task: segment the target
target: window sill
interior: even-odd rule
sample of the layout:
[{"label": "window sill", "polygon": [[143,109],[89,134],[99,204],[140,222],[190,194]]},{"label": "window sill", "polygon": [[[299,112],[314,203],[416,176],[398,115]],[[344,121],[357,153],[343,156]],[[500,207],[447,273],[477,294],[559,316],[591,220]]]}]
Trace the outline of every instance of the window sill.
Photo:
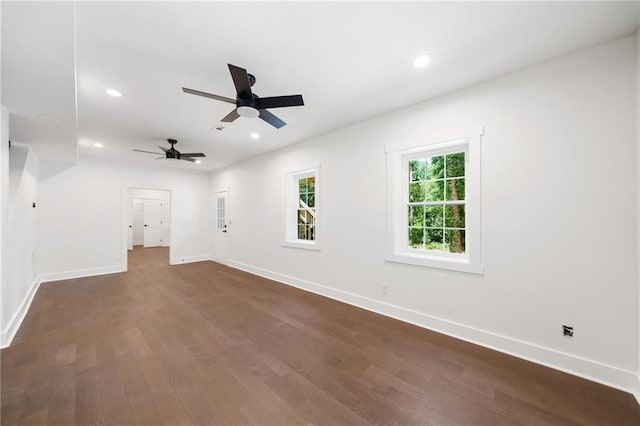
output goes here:
[{"label": "window sill", "polygon": [[388,254],[384,257],[387,262],[407,264],[431,268],[460,272],[482,275],[484,272],[483,264],[470,263],[468,259],[461,259],[437,256],[419,255],[408,253],[395,253],[393,254]]},{"label": "window sill", "polygon": [[315,251],[320,251],[321,249],[320,245],[315,241],[314,242],[302,241],[285,241],[282,245],[283,247],[296,248]]}]

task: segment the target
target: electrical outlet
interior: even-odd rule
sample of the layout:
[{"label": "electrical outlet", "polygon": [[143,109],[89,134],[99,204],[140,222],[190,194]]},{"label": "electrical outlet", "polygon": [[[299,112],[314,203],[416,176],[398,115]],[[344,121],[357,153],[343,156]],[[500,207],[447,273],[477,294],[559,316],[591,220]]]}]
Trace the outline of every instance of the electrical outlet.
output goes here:
[{"label": "electrical outlet", "polygon": [[382,284],[384,285],[381,285],[381,293],[386,296],[387,294],[388,296],[388,286],[386,284]]},{"label": "electrical outlet", "polygon": [[572,337],[573,337],[574,330],[573,326],[563,325],[562,324],[563,332],[563,336]]}]

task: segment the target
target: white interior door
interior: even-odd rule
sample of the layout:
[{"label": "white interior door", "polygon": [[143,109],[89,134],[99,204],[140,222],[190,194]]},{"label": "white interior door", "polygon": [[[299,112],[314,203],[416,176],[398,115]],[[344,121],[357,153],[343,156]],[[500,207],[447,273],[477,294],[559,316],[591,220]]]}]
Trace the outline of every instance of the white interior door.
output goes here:
[{"label": "white interior door", "polygon": [[133,222],[132,218],[131,205],[129,207],[128,221],[129,220],[128,224],[127,235],[127,248],[129,251],[133,250]]},{"label": "white interior door", "polygon": [[226,264],[228,257],[228,225],[230,224],[228,216],[228,191],[214,192],[214,208],[215,216],[214,239],[214,247],[213,251],[215,256],[216,261]]},{"label": "white interior door", "polygon": [[128,226],[128,245],[127,247],[129,251],[133,250],[133,225],[130,223]]},{"label": "white interior door", "polygon": [[[133,198],[132,201],[132,207],[133,235],[133,245],[142,245],[144,242],[144,200]],[[163,213],[163,223],[166,219]],[[165,234],[163,230],[163,241],[165,238]]]},{"label": "white interior door", "polygon": [[144,214],[144,234],[143,243],[144,247],[152,247],[161,246],[162,242],[162,200],[158,199],[145,199],[143,204],[144,204],[143,210]]}]

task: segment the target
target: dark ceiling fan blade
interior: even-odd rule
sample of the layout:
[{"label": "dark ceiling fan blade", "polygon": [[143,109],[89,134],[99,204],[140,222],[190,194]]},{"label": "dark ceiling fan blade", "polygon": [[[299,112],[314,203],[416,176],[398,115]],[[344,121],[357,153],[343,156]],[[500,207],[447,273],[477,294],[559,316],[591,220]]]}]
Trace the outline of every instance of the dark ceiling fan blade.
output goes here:
[{"label": "dark ceiling fan blade", "polygon": [[276,116],[268,111],[264,109],[260,109],[262,110],[259,110],[259,117],[263,120],[267,122],[278,129],[286,125],[286,123]]},{"label": "dark ceiling fan blade", "polygon": [[186,93],[195,95],[209,98],[217,100],[234,104],[236,103],[235,99],[233,99],[226,97],[213,94],[183,87],[182,90]]},{"label": "dark ceiling fan blade", "polygon": [[160,155],[164,155],[161,153],[154,152],[141,150],[136,149],[133,149],[133,151],[146,153],[150,153]]},{"label": "dark ceiling fan blade", "polygon": [[195,162],[196,160],[192,158],[186,157],[184,155],[180,155],[182,156],[178,159],[192,162]]},{"label": "dark ceiling fan blade", "polygon": [[303,106],[304,104],[302,95],[290,95],[286,96],[282,96],[270,97],[258,98],[257,101],[258,109],[273,108],[285,107],[298,106]]},{"label": "dark ceiling fan blade", "polygon": [[226,116],[220,121],[225,122],[232,122],[241,116],[237,113],[237,109],[234,109]]},{"label": "dark ceiling fan blade", "polygon": [[229,69],[236,88],[237,93],[241,98],[252,99],[252,93],[248,75],[246,70],[242,68],[229,64],[228,65]]},{"label": "dark ceiling fan blade", "polygon": [[181,156],[186,157],[205,157],[207,156],[203,153],[181,153]]}]

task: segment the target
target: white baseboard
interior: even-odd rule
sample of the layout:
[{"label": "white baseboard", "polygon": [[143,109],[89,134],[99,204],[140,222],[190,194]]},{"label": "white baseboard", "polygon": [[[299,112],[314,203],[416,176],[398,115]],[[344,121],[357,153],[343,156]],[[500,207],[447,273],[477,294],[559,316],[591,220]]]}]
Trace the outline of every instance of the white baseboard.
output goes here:
[{"label": "white baseboard", "polygon": [[79,270],[51,273],[41,273],[39,276],[41,282],[48,282],[71,279],[87,277],[115,273],[125,272],[122,265],[112,265],[112,266],[92,268]]},{"label": "white baseboard", "polygon": [[205,261],[207,261],[211,260],[211,256],[212,255],[209,254],[205,255],[193,256],[175,257],[170,259],[170,263],[171,265],[175,265],[189,263]]},{"label": "white baseboard", "polygon": [[235,268],[346,303],[431,330],[552,368],[631,393],[640,403],[640,379],[636,373],[592,360],[483,330],[377,300],[289,276],[261,268],[230,260],[227,265]]},{"label": "white baseboard", "polygon": [[26,294],[16,312],[15,312],[5,330],[2,330],[0,337],[0,348],[6,348],[10,345],[27,313],[35,295],[40,285],[41,281],[39,277],[36,278]]}]

